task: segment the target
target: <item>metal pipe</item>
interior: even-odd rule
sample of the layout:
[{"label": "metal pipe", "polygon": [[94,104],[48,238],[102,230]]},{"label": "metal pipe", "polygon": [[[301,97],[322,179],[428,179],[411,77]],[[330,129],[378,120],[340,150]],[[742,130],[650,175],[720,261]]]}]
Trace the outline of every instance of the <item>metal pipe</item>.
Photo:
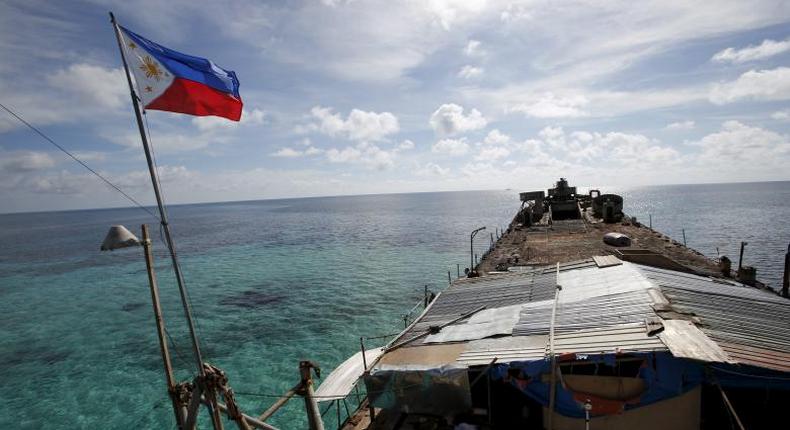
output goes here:
[{"label": "metal pipe", "polygon": [[297,392],[301,387],[301,382],[289,390],[264,412],[257,419],[262,422],[266,420],[271,417],[274,413],[287,403]]},{"label": "metal pipe", "polygon": [[219,404],[216,391],[211,387],[207,387],[209,388],[205,392],[205,396],[214,428],[218,430],[223,430],[224,428],[222,421],[221,412],[218,404]]},{"label": "metal pipe", "polygon": [[785,260],[783,277],[782,292],[782,296],[786,298],[790,296],[790,245],[789,243],[787,252],[785,256]]},{"label": "metal pipe", "polygon": [[590,430],[590,412],[592,409],[592,405],[590,399],[586,399],[586,401],[584,405],[585,415],[585,430]]},{"label": "metal pipe", "polygon": [[336,407],[337,427],[339,429],[341,428],[341,424],[340,407],[340,402],[339,400],[335,400]]},{"label": "metal pipe", "polygon": [[685,231],[685,229],[682,229],[682,233],[684,246],[687,246],[686,236]]},{"label": "metal pipe", "polygon": [[744,251],[745,246],[749,244],[748,243],[742,241],[740,247],[739,263],[738,268],[738,276],[740,276],[742,266]]},{"label": "metal pipe", "polygon": [[477,383],[478,383],[481,378],[486,375],[490,368],[495,364],[498,359],[498,357],[494,357],[484,369],[483,368],[481,372],[468,386],[472,387]]},{"label": "metal pipe", "polygon": [[460,278],[460,264],[457,264],[457,278]]},{"label": "metal pipe", "polygon": [[364,343],[364,338],[360,336],[360,344],[362,357],[363,363],[364,371],[367,371],[367,365],[365,348]]},{"label": "metal pipe", "polygon": [[549,430],[553,430],[553,418],[555,405],[556,389],[556,372],[557,368],[556,364],[555,343],[555,326],[556,310],[559,298],[559,294],[562,288],[559,282],[560,265],[558,261],[556,268],[555,296],[552,308],[549,335],[549,348],[551,363],[550,389],[549,408],[549,416],[548,420],[549,426]]},{"label": "metal pipe", "polygon": [[300,361],[300,369],[302,392],[308,417],[308,422],[310,430],[324,430],[324,425],[321,417],[321,413],[315,398],[311,373],[312,364],[307,361]]},{"label": "metal pipe", "polygon": [[[438,331],[446,327],[471,316],[476,313],[486,308],[485,304],[481,306],[472,311],[466,313],[454,319],[449,322],[443,324],[438,327]],[[419,339],[428,335],[432,333],[430,330],[415,336],[410,339],[401,342],[393,345],[386,348],[384,352],[388,352],[394,349],[396,349],[415,340]]]},{"label": "metal pipe", "polygon": [[185,422],[184,428],[187,430],[194,430],[196,426],[197,417],[201,401],[205,399],[202,398],[203,393],[203,389],[202,384],[198,383],[194,385],[194,389],[191,394],[191,398],[188,406],[187,415]]},{"label": "metal pipe", "polygon": [[164,367],[168,392],[172,402],[176,421],[178,428],[182,428],[184,417],[176,395],[176,384],[170,355],[167,344],[157,282],[154,270],[154,266],[152,250],[152,244],[149,235],[148,226],[144,224],[141,227],[143,240],[142,242],[144,253],[154,313],[158,339]]},{"label": "metal pipe", "polygon": [[474,238],[478,233],[479,231],[484,230],[487,228],[484,226],[479,228],[472,231],[470,235],[470,271],[474,269],[475,265],[474,252],[473,242]]},{"label": "metal pipe", "polygon": [[[242,418],[247,424],[262,430],[279,430],[278,428],[263,422],[255,418],[248,415],[242,413]],[[225,413],[227,412],[227,406],[220,402],[217,403],[217,408],[221,411]],[[201,398],[201,401],[208,406],[210,402],[204,398]]]}]

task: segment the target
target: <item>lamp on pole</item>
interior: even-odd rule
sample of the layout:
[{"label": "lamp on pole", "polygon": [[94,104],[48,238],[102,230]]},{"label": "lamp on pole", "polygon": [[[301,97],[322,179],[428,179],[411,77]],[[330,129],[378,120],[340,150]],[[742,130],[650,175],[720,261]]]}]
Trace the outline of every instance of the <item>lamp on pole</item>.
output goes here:
[{"label": "lamp on pole", "polygon": [[481,231],[486,229],[485,225],[472,231],[471,235],[470,236],[470,273],[474,268],[474,254],[473,241],[475,236]]}]

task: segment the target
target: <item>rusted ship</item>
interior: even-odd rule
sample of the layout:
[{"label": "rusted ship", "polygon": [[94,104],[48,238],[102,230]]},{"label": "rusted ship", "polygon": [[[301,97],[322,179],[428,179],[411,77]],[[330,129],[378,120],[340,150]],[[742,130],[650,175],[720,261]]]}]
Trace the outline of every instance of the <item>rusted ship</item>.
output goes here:
[{"label": "rusted ship", "polygon": [[[343,429],[675,429],[768,428],[784,421],[784,407],[790,399],[790,327],[787,266],[782,291],[772,291],[756,281],[754,269],[741,265],[734,271],[727,257],[714,261],[624,214],[622,197],[593,190],[581,195],[562,178],[552,190],[521,193],[521,207],[513,220],[476,267],[425,304],[424,310],[406,329],[381,348],[362,348],[323,381],[313,397],[319,402],[334,402],[340,419],[340,402],[348,407],[347,398],[359,399],[359,407],[338,425]],[[311,420],[311,428],[323,425]]]}]

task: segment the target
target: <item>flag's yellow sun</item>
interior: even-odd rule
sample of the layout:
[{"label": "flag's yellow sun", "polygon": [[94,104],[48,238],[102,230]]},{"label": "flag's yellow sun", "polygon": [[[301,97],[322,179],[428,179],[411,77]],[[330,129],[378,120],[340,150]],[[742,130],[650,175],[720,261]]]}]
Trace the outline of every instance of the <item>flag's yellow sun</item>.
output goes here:
[{"label": "flag's yellow sun", "polygon": [[147,78],[153,78],[157,81],[159,81],[164,73],[159,67],[159,66],[150,56],[146,56],[142,59],[142,63],[139,67],[145,74]]}]

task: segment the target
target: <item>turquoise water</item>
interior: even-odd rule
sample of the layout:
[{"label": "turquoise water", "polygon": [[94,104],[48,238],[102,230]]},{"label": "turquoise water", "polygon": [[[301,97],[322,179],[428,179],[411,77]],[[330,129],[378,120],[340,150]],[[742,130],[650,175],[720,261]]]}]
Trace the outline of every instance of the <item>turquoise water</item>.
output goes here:
[{"label": "turquoise water", "polygon": [[[455,276],[456,264],[469,265],[468,232],[482,225],[489,227],[476,241],[480,254],[489,242],[488,232],[506,225],[519,207],[516,191],[493,191],[341,197],[177,206],[169,210],[206,360],[226,370],[243,410],[258,416],[275,399],[261,395],[282,393],[298,382],[298,360],[311,359],[327,372],[358,349],[359,337],[393,333],[402,327],[401,315],[422,298],[423,284],[435,291],[446,287],[448,269]],[[139,248],[103,253],[97,251],[109,224],[123,224],[138,233],[140,223],[149,223],[158,239],[156,222],[138,208],[0,215],[0,403],[0,428],[173,428],[154,328],[144,262]],[[747,261],[758,267],[758,276],[776,285],[781,276],[781,263],[790,236],[786,221],[790,212],[790,182],[725,186],[655,187],[625,190],[626,209],[646,222],[648,213],[653,213],[654,226],[680,239],[680,229],[685,227],[689,245],[715,257],[715,247],[735,257],[739,240],[748,240]],[[178,379],[188,379],[192,370],[189,342],[165,248],[155,240],[155,256],[166,321],[175,345],[175,363]],[[295,401],[276,414],[270,423],[285,429],[305,428],[302,401]],[[330,429],[334,421],[333,410],[325,419]]]}]

